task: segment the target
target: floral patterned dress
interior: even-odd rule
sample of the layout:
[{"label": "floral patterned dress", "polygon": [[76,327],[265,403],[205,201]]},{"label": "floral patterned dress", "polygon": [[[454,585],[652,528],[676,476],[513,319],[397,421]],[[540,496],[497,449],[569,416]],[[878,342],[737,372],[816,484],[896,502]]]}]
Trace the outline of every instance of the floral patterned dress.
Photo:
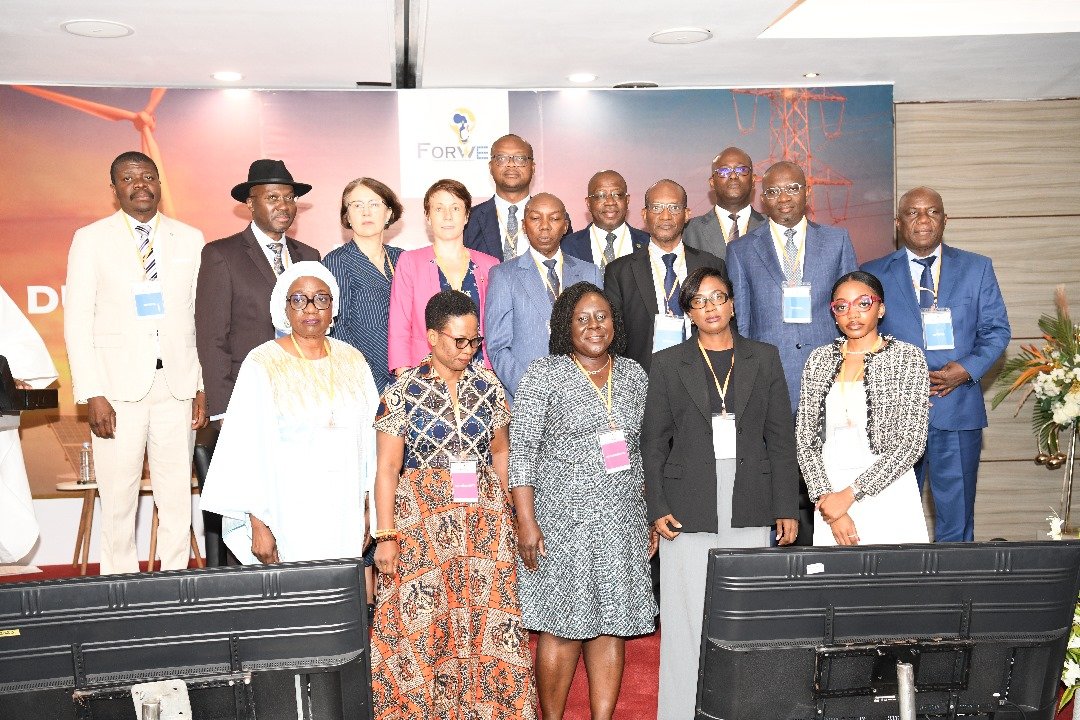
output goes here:
[{"label": "floral patterned dress", "polygon": [[[418,367],[406,370],[384,393],[375,424],[376,430],[405,438],[404,462],[395,497],[395,527],[399,536],[400,552],[397,576],[379,575],[372,640],[372,687],[376,719],[503,720],[536,718],[531,658],[516,588],[516,537],[506,496],[491,463],[490,445],[494,431],[507,425],[510,419],[502,387],[491,371],[471,364],[458,381],[460,427],[445,383],[433,368],[429,355]],[[449,455],[466,455],[478,460],[478,502],[454,502],[449,465]]]}]

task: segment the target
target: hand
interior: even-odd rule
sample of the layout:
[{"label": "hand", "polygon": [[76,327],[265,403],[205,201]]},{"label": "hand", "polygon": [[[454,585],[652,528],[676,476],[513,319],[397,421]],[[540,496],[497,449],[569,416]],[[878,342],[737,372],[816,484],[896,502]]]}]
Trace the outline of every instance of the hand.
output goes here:
[{"label": "hand", "polygon": [[261,563],[268,564],[280,562],[276,540],[271,530],[263,522],[253,515],[249,515],[252,529],[252,552]]},{"label": "hand", "polygon": [[797,539],[798,529],[798,520],[793,518],[777,518],[776,523],[776,532],[777,544],[781,546],[792,544]]},{"label": "hand", "polygon": [[375,563],[376,567],[380,573],[388,576],[392,576],[396,575],[398,562],[400,551],[398,540],[385,539],[380,541],[376,546],[375,559]]},{"label": "hand", "polygon": [[654,520],[654,531],[668,540],[674,540],[680,533],[682,525],[670,514]]},{"label": "hand", "polygon": [[838,545],[847,546],[859,545],[859,539],[858,532],[853,521],[849,515],[845,514],[832,523],[830,526],[834,539]]},{"label": "hand", "polygon": [[656,555],[659,545],[659,534],[655,528],[651,528],[649,531],[649,552],[648,556],[650,560]]},{"label": "hand", "polygon": [[538,524],[533,520],[519,522],[518,529],[518,547],[519,553],[526,568],[532,571],[536,571],[538,564],[538,555],[546,557],[546,551],[543,534]]},{"label": "hand", "polygon": [[27,390],[32,389],[32,386],[28,383],[22,380],[14,379],[15,389]]},{"label": "hand", "polygon": [[950,361],[938,371],[929,371],[930,389],[930,396],[945,397],[955,388],[971,380],[970,374],[957,361]]},{"label": "hand", "polygon": [[827,524],[831,524],[839,518],[847,513],[854,501],[854,494],[850,486],[841,491],[823,494],[818,500],[815,506]]},{"label": "hand", "polygon": [[88,418],[91,431],[97,436],[104,439],[111,439],[115,437],[116,415],[113,405],[103,396],[96,396],[88,399]]},{"label": "hand", "polygon": [[206,404],[205,393],[199,390],[196,395],[192,400],[192,418],[191,429],[196,430],[206,427],[208,423],[208,417],[206,413]]}]

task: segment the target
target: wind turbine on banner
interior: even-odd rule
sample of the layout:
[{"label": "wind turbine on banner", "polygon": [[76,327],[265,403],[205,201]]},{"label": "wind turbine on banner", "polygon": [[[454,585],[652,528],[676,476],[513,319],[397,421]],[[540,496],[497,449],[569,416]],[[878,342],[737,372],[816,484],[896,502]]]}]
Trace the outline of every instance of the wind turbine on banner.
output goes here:
[{"label": "wind turbine on banner", "polygon": [[156,123],[154,112],[166,92],[166,88],[153,88],[147,105],[140,111],[136,112],[117,108],[33,86],[13,85],[13,88],[109,121],[130,120],[141,137],[141,150],[157,164],[161,186],[160,209],[167,215],[174,215],[171,195],[159,149],[153,134]]}]

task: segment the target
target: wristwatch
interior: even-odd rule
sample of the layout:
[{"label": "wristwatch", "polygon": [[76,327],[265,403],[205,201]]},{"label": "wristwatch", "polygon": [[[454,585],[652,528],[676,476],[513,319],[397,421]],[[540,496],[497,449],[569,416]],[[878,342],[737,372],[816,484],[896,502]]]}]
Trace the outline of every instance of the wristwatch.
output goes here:
[{"label": "wristwatch", "polygon": [[851,485],[853,491],[854,501],[858,502],[862,500],[866,496],[866,492],[856,483],[853,482]]}]

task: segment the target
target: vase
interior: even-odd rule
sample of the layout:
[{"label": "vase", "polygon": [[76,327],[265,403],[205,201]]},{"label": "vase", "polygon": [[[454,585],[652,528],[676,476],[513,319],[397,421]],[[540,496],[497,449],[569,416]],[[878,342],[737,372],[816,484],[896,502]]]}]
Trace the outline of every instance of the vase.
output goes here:
[{"label": "vase", "polygon": [[1072,720],[1080,720],[1080,698],[1073,697],[1075,698],[1072,701]]},{"label": "vase", "polygon": [[[1063,479],[1060,516],[1063,520],[1066,532],[1075,532],[1075,528],[1070,524],[1070,517],[1072,497],[1078,435],[1080,435],[1080,419],[1073,423],[1065,464],[1065,471]],[[1074,710],[1074,720],[1080,720],[1076,715]]]}]

